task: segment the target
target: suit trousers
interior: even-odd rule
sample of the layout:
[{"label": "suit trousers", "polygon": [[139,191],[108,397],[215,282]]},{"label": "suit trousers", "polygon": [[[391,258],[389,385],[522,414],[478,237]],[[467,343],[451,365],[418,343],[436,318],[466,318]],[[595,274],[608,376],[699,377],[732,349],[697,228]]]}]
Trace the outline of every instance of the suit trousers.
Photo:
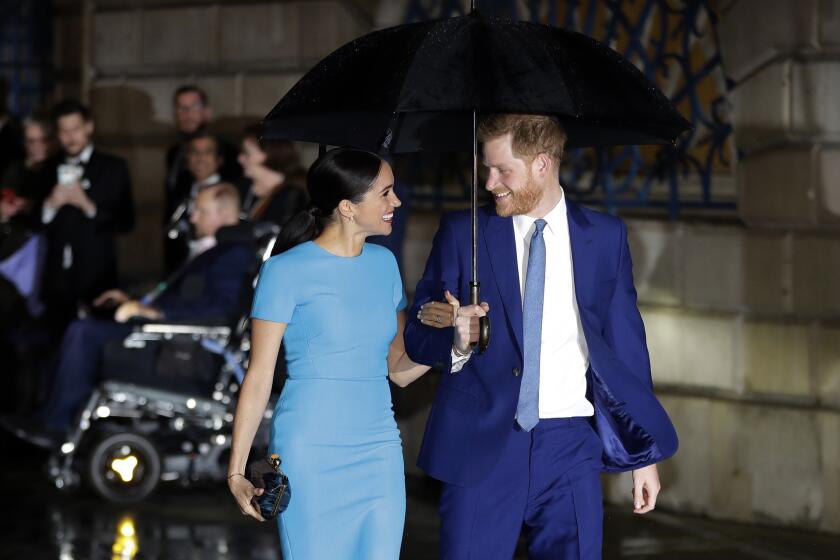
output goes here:
[{"label": "suit trousers", "polygon": [[44,420],[47,426],[53,429],[64,429],[68,428],[75,414],[90,396],[98,380],[103,349],[109,341],[125,338],[134,328],[130,325],[91,319],[75,320],[65,332],[60,349],[58,364],[54,374],[50,394],[43,411]]},{"label": "suit trousers", "polygon": [[541,419],[532,432],[524,432],[513,422],[501,457],[489,474],[475,486],[465,487],[444,483],[441,498],[441,558],[457,560],[509,560],[513,557],[520,535],[524,530],[531,560],[563,559],[601,559],[603,508],[600,479],[603,445],[591,426],[589,418],[567,418]]}]

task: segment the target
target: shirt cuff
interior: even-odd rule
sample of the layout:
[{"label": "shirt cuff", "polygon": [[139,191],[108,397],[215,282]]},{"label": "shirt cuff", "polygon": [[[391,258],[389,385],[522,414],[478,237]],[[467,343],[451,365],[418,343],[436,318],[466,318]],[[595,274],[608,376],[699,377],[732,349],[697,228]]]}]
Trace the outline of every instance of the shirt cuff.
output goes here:
[{"label": "shirt cuff", "polygon": [[42,212],[41,219],[43,224],[49,224],[54,218],[57,212],[57,210],[46,205],[42,206]]},{"label": "shirt cuff", "polygon": [[452,365],[451,366],[450,373],[456,373],[460,371],[469,360],[472,354],[471,353],[464,356],[457,355],[454,350],[451,350]]}]

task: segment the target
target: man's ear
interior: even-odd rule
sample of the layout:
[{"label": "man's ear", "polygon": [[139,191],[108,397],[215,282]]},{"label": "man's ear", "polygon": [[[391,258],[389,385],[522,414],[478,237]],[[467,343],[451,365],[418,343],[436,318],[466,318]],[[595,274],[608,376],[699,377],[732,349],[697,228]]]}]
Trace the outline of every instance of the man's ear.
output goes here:
[{"label": "man's ear", "polygon": [[545,152],[540,152],[533,159],[531,167],[532,174],[542,179],[546,177],[551,168],[551,160]]},{"label": "man's ear", "polygon": [[94,125],[94,121],[91,119],[85,122],[85,129],[88,136],[92,136],[94,132],[95,127]]}]

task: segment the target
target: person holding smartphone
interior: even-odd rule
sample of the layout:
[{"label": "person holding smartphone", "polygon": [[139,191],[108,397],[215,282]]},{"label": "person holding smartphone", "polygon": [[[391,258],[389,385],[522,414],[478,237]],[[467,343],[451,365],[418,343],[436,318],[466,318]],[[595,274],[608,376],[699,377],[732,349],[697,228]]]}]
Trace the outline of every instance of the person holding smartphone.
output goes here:
[{"label": "person holding smartphone", "polygon": [[128,166],[122,158],[104,153],[94,147],[93,140],[94,124],[89,109],[78,101],[66,100],[59,103],[53,111],[53,121],[62,152],[48,161],[44,168],[43,181],[53,185],[41,208],[41,220],[47,236],[47,255],[45,267],[44,294],[52,325],[60,330],[76,316],[80,304],[89,304],[93,298],[108,289],[116,287],[117,279],[116,235],[130,231],[134,225],[134,207]]}]

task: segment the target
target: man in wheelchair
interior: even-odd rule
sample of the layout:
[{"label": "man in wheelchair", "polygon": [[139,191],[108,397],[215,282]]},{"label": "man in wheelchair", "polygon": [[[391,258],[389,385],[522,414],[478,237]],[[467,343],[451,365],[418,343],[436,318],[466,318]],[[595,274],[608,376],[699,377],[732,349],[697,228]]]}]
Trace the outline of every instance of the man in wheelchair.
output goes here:
[{"label": "man in wheelchair", "polygon": [[67,330],[61,344],[58,362],[52,381],[50,394],[42,411],[43,429],[31,426],[15,432],[36,445],[52,448],[61,441],[81,407],[88,399],[99,381],[104,349],[116,346],[133,332],[138,323],[151,322],[228,325],[241,311],[243,291],[253,277],[257,256],[252,244],[234,236],[231,241],[217,240],[217,232],[239,223],[240,204],[238,190],[228,183],[221,183],[202,190],[197,199],[195,211],[191,219],[196,233],[189,258],[168,280],[161,283],[150,293],[139,299],[133,299],[120,290],[109,290],[96,299],[92,316],[109,316],[113,319],[84,318],[74,321]]},{"label": "man in wheelchair", "polygon": [[[74,322],[63,342],[51,397],[43,412],[48,429],[33,427],[31,422],[14,423],[4,418],[2,424],[18,436],[51,450],[46,471],[59,489],[75,488],[83,479],[101,496],[112,502],[134,502],[146,498],[161,481],[176,481],[185,486],[197,481],[224,480],[236,392],[244,374],[249,346],[248,320],[251,296],[260,265],[271,253],[280,228],[273,224],[239,223],[239,195],[231,184],[217,184],[200,191],[192,220],[197,235],[188,262],[143,298],[133,300],[121,292],[108,291],[97,300],[99,314],[110,308],[111,320],[85,319]],[[260,436],[267,442],[270,419],[268,412]],[[280,358],[277,366],[282,369],[286,361]]]}]

